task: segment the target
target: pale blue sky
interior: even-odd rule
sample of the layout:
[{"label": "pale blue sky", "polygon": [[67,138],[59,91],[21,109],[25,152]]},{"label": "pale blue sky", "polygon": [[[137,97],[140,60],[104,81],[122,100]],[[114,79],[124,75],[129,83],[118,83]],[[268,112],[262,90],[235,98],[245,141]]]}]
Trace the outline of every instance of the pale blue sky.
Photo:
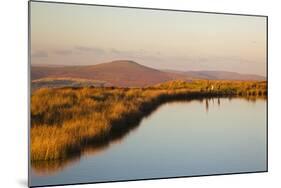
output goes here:
[{"label": "pale blue sky", "polygon": [[129,59],[150,67],[161,69],[190,70],[222,70],[266,75],[266,17],[241,16],[214,14],[183,12],[136,9],[60,4],[31,2],[31,40],[32,64],[46,64],[75,65],[96,64],[110,61],[118,59]]}]

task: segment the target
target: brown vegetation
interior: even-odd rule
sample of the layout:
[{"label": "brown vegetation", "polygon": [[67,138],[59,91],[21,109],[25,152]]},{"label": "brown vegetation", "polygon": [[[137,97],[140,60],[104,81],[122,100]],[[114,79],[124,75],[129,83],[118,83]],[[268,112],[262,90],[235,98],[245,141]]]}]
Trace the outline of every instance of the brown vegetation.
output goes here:
[{"label": "brown vegetation", "polygon": [[31,161],[62,159],[75,154],[82,152],[83,148],[91,143],[97,143],[102,142],[108,138],[111,134],[117,134],[137,122],[145,115],[161,104],[168,101],[217,96],[267,96],[266,82],[205,81],[200,80],[190,82],[178,81],[174,81],[146,88],[116,88],[112,87],[104,88],[98,88],[90,87],[80,88],[40,89],[33,92],[31,99]]},{"label": "brown vegetation", "polygon": [[31,90],[34,91],[41,88],[52,88],[71,87],[92,87],[90,86],[97,87],[108,87],[112,85],[108,83],[103,81],[97,80],[93,80],[74,78],[66,78],[62,77],[56,78],[47,77],[47,78],[38,79],[36,80],[32,80],[31,85]]},{"label": "brown vegetation", "polygon": [[102,80],[113,85],[123,87],[142,87],[147,86],[151,84],[155,84],[171,80],[170,76],[164,72],[151,68],[144,66],[133,61],[124,60],[120,60],[107,63],[103,63],[95,65],[83,66],[65,66],[57,67],[35,66],[31,66],[31,76],[32,80],[49,77],[56,78],[62,77],[75,78],[80,78],[94,80]]},{"label": "brown vegetation", "polygon": [[257,81],[266,79],[265,77],[256,75],[245,74],[241,74],[233,72],[219,71],[185,71],[159,70],[145,66],[133,61],[127,60],[119,60],[115,61],[93,65],[65,66],[31,66],[31,78],[33,81],[38,79],[42,81],[43,78],[65,78],[95,80],[101,80],[105,82],[110,85],[121,87],[144,87],[169,81],[177,79],[184,80],[193,80],[197,79],[204,80],[255,80]]}]

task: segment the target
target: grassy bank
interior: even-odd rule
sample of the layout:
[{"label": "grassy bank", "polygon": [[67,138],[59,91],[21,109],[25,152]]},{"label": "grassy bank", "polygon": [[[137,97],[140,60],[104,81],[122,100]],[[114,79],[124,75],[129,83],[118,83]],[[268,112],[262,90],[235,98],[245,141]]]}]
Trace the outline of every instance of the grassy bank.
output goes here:
[{"label": "grassy bank", "polygon": [[161,104],[169,101],[218,96],[267,96],[266,82],[210,81],[202,81],[198,80],[193,82],[175,81],[162,84],[146,88],[72,88],[50,89],[40,89],[32,93],[31,102],[31,161],[63,159],[74,154],[82,152],[84,146],[94,143],[106,141],[111,135],[118,134],[132,126],[140,120],[144,116]]}]

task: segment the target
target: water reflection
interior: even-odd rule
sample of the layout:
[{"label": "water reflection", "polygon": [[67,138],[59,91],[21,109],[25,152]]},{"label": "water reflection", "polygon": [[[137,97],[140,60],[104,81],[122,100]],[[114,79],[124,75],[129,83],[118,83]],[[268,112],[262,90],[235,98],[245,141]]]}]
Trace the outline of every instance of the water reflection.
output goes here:
[{"label": "water reflection", "polygon": [[[72,155],[62,160],[58,160],[40,161],[31,162],[31,165],[33,172],[40,176],[52,175],[60,172],[61,171],[65,170],[65,168],[79,162],[82,157],[86,157],[88,155],[96,155],[102,152],[103,152],[110,147],[116,144],[120,144],[124,138],[128,136],[131,132],[136,130],[139,126],[142,119],[148,118],[151,114],[159,108],[161,107],[161,105],[156,107],[156,108],[146,112],[142,118],[135,121],[128,126],[124,126],[121,131],[117,131],[112,132],[110,136],[102,140],[102,142],[96,143],[88,143],[88,145],[85,145],[81,152],[79,153],[75,153]],[[193,100],[190,100],[192,99],[188,100],[183,100],[187,103]],[[203,98],[199,100],[203,101]]]},{"label": "water reflection", "polygon": [[86,157],[88,155],[96,155],[104,151],[111,146],[115,145],[116,144],[120,144],[125,137],[129,135],[131,131],[133,131],[138,128],[139,122],[134,126],[130,126],[122,131],[120,132],[116,132],[106,139],[99,143],[91,143],[85,146],[82,151],[81,153],[75,154],[66,158],[62,160],[58,160],[42,161],[31,162],[31,166],[35,173],[42,176],[55,174],[59,172],[64,170],[67,167],[79,162],[82,157]]},{"label": "water reflection", "polygon": [[[35,180],[37,176],[48,176],[65,171],[65,168],[73,166],[75,164],[79,163],[80,160],[88,156],[95,156],[100,154],[108,150],[115,145],[122,145],[123,142],[130,133],[135,132],[141,123],[143,119],[140,119],[136,124],[132,125],[127,128],[122,130],[123,131],[116,132],[109,138],[98,144],[92,144],[88,145],[84,148],[82,153],[79,155],[72,156],[62,161],[56,161],[32,162],[32,168]],[[225,101],[225,98],[204,98],[206,99],[186,100],[185,103],[188,103],[192,101],[198,101],[201,103],[205,102],[205,111],[208,113],[211,107],[209,102],[211,102],[213,108],[216,103],[218,107],[224,106],[225,102],[223,104],[221,100]],[[247,98],[241,98],[238,100],[244,100],[249,102],[254,103],[258,100],[262,100],[266,98],[249,97]],[[158,108],[146,114],[146,118],[145,116],[144,119],[148,119],[153,116],[153,112],[157,111]],[[227,98],[230,103],[233,98]],[[152,125],[150,128],[154,128]],[[172,147],[177,147],[176,145]],[[217,103],[214,102],[217,100]],[[202,117],[197,117],[200,118]],[[158,146],[161,147],[163,146]]]},{"label": "water reflection", "polygon": [[205,99],[205,107],[207,114],[209,110],[209,99]]}]

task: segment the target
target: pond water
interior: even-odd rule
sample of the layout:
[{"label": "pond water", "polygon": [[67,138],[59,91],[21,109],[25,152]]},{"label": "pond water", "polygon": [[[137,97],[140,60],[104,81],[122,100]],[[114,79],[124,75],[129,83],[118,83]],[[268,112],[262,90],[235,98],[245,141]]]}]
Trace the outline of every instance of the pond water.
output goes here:
[{"label": "pond water", "polygon": [[248,100],[241,98],[212,98],[214,99],[195,100],[183,102],[172,102],[164,104],[159,107],[151,114],[147,117],[143,118],[139,125],[120,139],[115,140],[103,147],[96,149],[91,149],[78,159],[67,163],[56,169],[48,173],[43,173],[31,167],[31,186],[41,185],[64,184],[128,180],[154,178],[160,178],[182,176],[191,176],[217,174],[250,172],[267,170],[267,155],[266,130],[267,126],[266,105],[266,100],[261,99],[255,100]]}]

